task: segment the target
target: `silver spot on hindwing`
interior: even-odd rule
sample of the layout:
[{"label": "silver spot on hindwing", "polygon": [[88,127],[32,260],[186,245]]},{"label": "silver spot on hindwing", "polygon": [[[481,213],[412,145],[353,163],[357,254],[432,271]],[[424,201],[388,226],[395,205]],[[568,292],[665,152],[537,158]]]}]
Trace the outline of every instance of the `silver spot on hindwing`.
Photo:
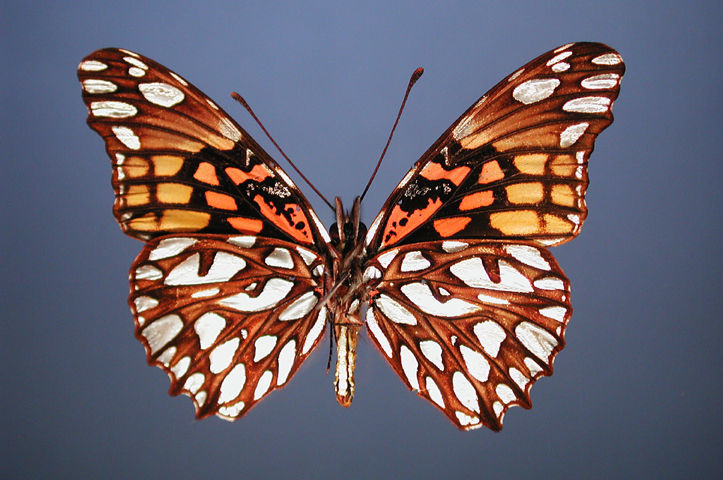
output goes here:
[{"label": "silver spot on hindwing", "polygon": [[142,83],[138,84],[138,89],[147,100],[152,103],[166,108],[171,107],[183,101],[185,96],[181,90],[171,85],[160,82],[154,82],[152,83]]}]

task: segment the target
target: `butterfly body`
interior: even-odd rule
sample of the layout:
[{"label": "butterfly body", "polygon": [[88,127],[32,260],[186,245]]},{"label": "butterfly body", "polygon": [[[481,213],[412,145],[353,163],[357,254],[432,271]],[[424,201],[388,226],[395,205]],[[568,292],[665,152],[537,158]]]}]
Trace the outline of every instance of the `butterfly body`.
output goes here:
[{"label": "butterfly body", "polygon": [[252,137],[202,92],[174,72],[137,53],[115,48],[98,50],[81,61],[78,72],[89,113],[88,125],[102,136],[113,167],[114,214],[124,232],[147,243],[131,267],[129,303],[134,316],[137,337],[144,345],[149,363],[161,367],[171,378],[170,393],[191,396],[199,419],[215,414],[230,421],[242,417],[271,391],[284,387],[330,327],[337,347],[335,382],[337,401],[347,407],[355,394],[354,370],[358,337],[363,329],[406,386],[436,406],[459,429],[500,428],[510,406],[530,407],[529,389],[540,377],[552,374],[553,361],[564,345],[564,333],[571,315],[569,282],[548,249],[577,237],[586,216],[587,165],[597,135],[612,122],[612,104],[618,94],[625,65],[617,52],[600,43],[573,43],[547,52],[505,78],[461,115],[420,158],[400,182],[367,229],[361,218],[361,201],[357,198],[348,213],[337,199],[336,222],[328,232],[297,186]]}]

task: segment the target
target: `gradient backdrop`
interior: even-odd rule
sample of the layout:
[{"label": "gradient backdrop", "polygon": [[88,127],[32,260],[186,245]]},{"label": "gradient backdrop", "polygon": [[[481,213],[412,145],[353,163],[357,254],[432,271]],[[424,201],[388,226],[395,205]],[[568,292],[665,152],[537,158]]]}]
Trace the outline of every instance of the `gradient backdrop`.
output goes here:
[{"label": "gradient backdrop", "polygon": [[[674,478],[704,477],[721,471],[721,194],[721,64],[721,2],[446,2],[371,2],[343,5],[336,2],[75,2],[3,2],[0,23],[2,39],[1,114],[2,313],[1,478],[24,478]],[[368,222],[415,159],[482,93],[526,62],[557,45],[580,40],[602,41],[620,50],[628,66],[612,126],[599,137],[590,165],[589,216],[580,238],[553,251],[572,282],[574,313],[555,374],[533,387],[533,410],[512,409],[501,432],[459,432],[429,404],[410,394],[366,338],[359,349],[357,396],[349,411],[335,404],[331,376],[324,373],[329,342],[325,341],[285,389],[270,396],[249,415],[234,425],[215,418],[196,422],[189,399],[167,396],[168,380],[161,370],[147,366],[126,305],[128,267],[143,244],[122,235],[111,214],[110,166],[100,138],[88,128],[74,69],[83,56],[101,47],[119,46],[138,51],[181,73],[224,107],[278,158],[249,116],[228,97],[231,89],[243,93],[291,157],[327,196],[341,194],[347,204],[361,190],[382,148],[410,73],[418,66],[425,67],[363,212]],[[332,215],[315,196],[308,195],[327,225]]]}]

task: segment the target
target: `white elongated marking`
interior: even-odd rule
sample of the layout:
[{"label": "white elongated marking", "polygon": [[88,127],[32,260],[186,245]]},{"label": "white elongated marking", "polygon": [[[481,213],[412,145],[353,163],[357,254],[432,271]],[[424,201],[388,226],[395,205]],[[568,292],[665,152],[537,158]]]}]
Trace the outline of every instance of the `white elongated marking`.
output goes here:
[{"label": "white elongated marking", "polygon": [[424,270],[430,267],[431,265],[430,261],[423,256],[421,252],[417,251],[412,251],[405,254],[402,260],[400,270],[403,272],[411,272]]},{"label": "white elongated marking", "polygon": [[302,347],[302,354],[304,355],[309,352],[309,351],[321,334],[322,334],[326,319],[326,307],[322,307],[319,312],[315,321],[313,325],[305,339],[304,344]]},{"label": "white elongated marking", "polygon": [[538,363],[531,358],[529,357],[525,357],[524,362],[525,366],[527,367],[530,372],[530,375],[533,377],[537,375],[538,373],[542,371],[542,369]]},{"label": "white elongated marking", "polygon": [[223,117],[218,123],[217,127],[225,137],[237,143],[242,137],[241,133],[229,118]]},{"label": "white elongated marking", "polygon": [[[137,58],[135,58],[131,56],[127,56],[122,59],[125,61],[129,64],[134,66],[143,70],[147,70],[148,66],[143,62]],[[136,55],[138,54],[134,54],[132,55]]]},{"label": "white elongated marking", "polygon": [[587,89],[595,90],[610,89],[616,87],[619,81],[620,77],[617,73],[605,73],[603,74],[596,75],[583,79],[581,82],[581,86]]},{"label": "white elongated marking", "polygon": [[318,257],[317,255],[309,250],[299,246],[296,246],[296,250],[300,255],[307,266],[310,266]]},{"label": "white elongated marking", "polygon": [[292,339],[284,345],[279,354],[278,359],[278,368],[277,385],[281,386],[286,382],[293,366],[296,355],[296,341]]},{"label": "white elongated marking", "polygon": [[563,105],[563,110],[568,112],[585,113],[602,113],[608,111],[610,107],[611,101],[608,97],[589,96],[591,97],[582,97],[570,100]]},{"label": "white elongated marking", "polygon": [[[177,350],[176,346],[171,346],[163,351],[163,353],[157,357],[157,360],[163,364],[164,366],[168,367],[175,354]],[[190,357],[189,360],[190,363]]]},{"label": "white elongated marking", "polygon": [[266,394],[269,389],[273,377],[273,373],[269,370],[266,370],[262,375],[259,380],[255,389],[253,399],[256,400],[260,399],[262,396]]},{"label": "white elongated marking", "polygon": [[198,274],[200,267],[200,253],[195,253],[173,268],[168,274],[164,282],[167,285],[195,285],[213,283],[220,283],[229,281],[233,276],[246,267],[246,261],[241,257],[225,252],[217,252],[207,274],[202,276]]},{"label": "white elongated marking", "polygon": [[381,294],[374,299],[374,302],[378,309],[389,319],[394,322],[399,324],[416,325],[417,323],[416,317],[403,306],[393,299],[384,294]]},{"label": "white elongated marking", "polygon": [[115,92],[118,88],[117,85],[112,82],[106,80],[98,79],[87,79],[82,81],[82,85],[83,89],[88,93],[93,94],[102,94]]},{"label": "white elongated marking", "polygon": [[553,65],[552,64],[551,70],[556,73],[560,73],[568,70],[571,66],[569,63],[565,62],[560,62]]},{"label": "white elongated marking", "polygon": [[153,281],[161,279],[163,276],[161,270],[150,264],[146,264],[138,267],[135,272],[135,279],[138,280],[153,280]]},{"label": "white elongated marking", "polygon": [[199,408],[202,407],[205,402],[207,398],[207,392],[205,391],[199,391],[195,396],[196,402]]},{"label": "white elongated marking", "polygon": [[508,370],[510,376],[515,383],[524,391],[527,384],[529,380],[521,371],[513,367]]},{"label": "white elongated marking", "polygon": [[97,117],[120,118],[126,118],[134,116],[139,112],[136,107],[128,103],[119,101],[95,101],[90,104],[91,113]]},{"label": "white elongated marking", "polygon": [[[143,326],[144,325],[146,321],[145,317],[138,315],[136,315],[136,318],[139,326]],[[137,290],[137,285],[134,285],[134,289]]]},{"label": "white elongated marking", "polygon": [[158,300],[154,298],[147,296],[141,296],[137,297],[133,300],[136,312],[140,313],[149,309],[154,308],[159,304]]},{"label": "white elongated marking", "polygon": [[188,86],[189,85],[187,81],[177,74],[173,72],[169,72],[171,76],[184,86]]},{"label": "white elongated marking", "polygon": [[575,155],[576,160],[579,165],[583,165],[585,161],[585,151],[577,151]]},{"label": "white elongated marking", "polygon": [[444,364],[442,358],[442,349],[440,345],[435,341],[431,340],[424,340],[419,343],[420,349],[423,355],[431,362],[441,371],[444,371]]},{"label": "white elongated marking", "polygon": [[558,306],[550,306],[552,307],[547,307],[539,309],[539,313],[546,317],[550,318],[559,322],[564,322],[564,318],[568,310],[564,307]]},{"label": "white elongated marking", "polygon": [[406,345],[401,345],[400,350],[400,355],[403,371],[409,383],[414,391],[419,391],[419,385],[417,376],[418,370],[418,362],[413,354]]},{"label": "white elongated marking", "polygon": [[114,134],[119,141],[128,148],[132,150],[138,150],[141,146],[140,139],[131,128],[123,126],[114,126],[110,128]]},{"label": "white elongated marking", "polygon": [[431,377],[427,376],[425,379],[425,385],[429,396],[432,401],[442,408],[446,407],[445,406],[444,399],[438,386]]},{"label": "white elongated marking", "polygon": [[530,322],[522,321],[515,329],[515,334],[522,344],[532,353],[540,359],[547,363],[550,356],[553,350],[558,344],[555,338],[548,332],[542,328]]},{"label": "white elongated marking", "polygon": [[410,180],[414,175],[416,168],[411,168],[405,175],[402,179],[397,186],[397,189],[404,187]]},{"label": "white elongated marking", "polygon": [[218,410],[219,415],[223,417],[228,417],[228,419],[232,419],[238,416],[241,412],[245,406],[245,402],[240,401],[232,405],[219,407]]},{"label": "white elongated marking", "polygon": [[130,67],[128,71],[129,75],[139,78],[144,76],[146,72],[145,70],[137,67]]},{"label": "white elongated marking", "polygon": [[544,78],[540,79],[531,79],[517,86],[513,91],[513,98],[525,104],[530,104],[538,102],[551,96],[560,84],[560,80],[555,78]]},{"label": "white elongated marking", "polygon": [[567,58],[572,55],[573,51],[566,51],[561,53],[560,53],[549,60],[546,64],[547,66],[551,66]]},{"label": "white elongated marking", "polygon": [[176,379],[182,378],[187,372],[191,362],[191,358],[188,356],[184,356],[170,369]]},{"label": "white elongated marking", "polygon": [[229,307],[240,311],[255,312],[261,311],[275,306],[288,295],[294,284],[294,282],[278,278],[272,278],[266,282],[259,296],[252,297],[246,293],[242,292],[218,301],[220,305]]},{"label": "white elongated marking", "polygon": [[442,287],[439,287],[438,289],[440,294],[444,296],[448,296],[452,294],[447,290]]},{"label": "white elongated marking", "polygon": [[242,364],[236,364],[229,372],[221,383],[219,397],[217,403],[222,404],[226,403],[236,398],[241,392],[245,384],[246,378],[245,366]]},{"label": "white elongated marking", "polygon": [[516,79],[517,78],[524,72],[525,68],[522,68],[512,74],[508,77],[508,82],[510,82]]},{"label": "white elongated marking", "polygon": [[134,57],[138,58],[141,56],[137,53],[126,49],[120,48],[118,50]]},{"label": "white elongated marking", "polygon": [[172,340],[183,328],[183,322],[179,315],[173,314],[169,314],[158,319],[152,322],[142,330],[142,334],[146,339],[152,355]]},{"label": "white elongated marking", "polygon": [[206,97],[206,101],[210,107],[211,106],[214,110],[220,110],[217,104],[211,100],[207,98]]},{"label": "white elongated marking", "polygon": [[321,263],[314,268],[312,272],[312,276],[316,277],[320,277],[323,275],[324,271],[324,267]]},{"label": "white elongated marking", "polygon": [[83,71],[94,72],[101,71],[107,69],[108,65],[99,61],[95,60],[85,60],[79,64],[79,69]]},{"label": "white elongated marking", "polygon": [[492,406],[494,412],[497,417],[501,417],[500,416],[504,408],[503,404],[499,401],[495,401]]},{"label": "white elongated marking", "polygon": [[188,391],[192,394],[195,394],[202,386],[206,377],[200,372],[197,372],[189,376],[182,388]]},{"label": "white elongated marking", "polygon": [[453,373],[452,381],[453,391],[455,395],[464,406],[475,412],[480,413],[480,409],[477,392],[469,381],[462,372],[457,371]]},{"label": "white elongated marking", "polygon": [[185,96],[181,90],[171,85],[160,82],[154,82],[152,83],[139,83],[138,88],[144,97],[150,102],[157,105],[168,108],[173,106],[183,101]]},{"label": "white elongated marking", "polygon": [[505,305],[509,305],[510,303],[509,301],[505,299],[479,293],[476,297],[481,301],[487,303]]},{"label": "white elongated marking", "polygon": [[331,241],[330,237],[325,227],[317,215],[312,209],[308,213],[312,220],[316,226],[318,231],[321,235],[323,240],[327,243],[330,243]]},{"label": "white elongated marking", "polygon": [[589,122],[580,122],[582,123],[575,124],[568,127],[560,134],[560,145],[563,149],[571,146],[576,143],[579,138],[584,134],[586,130],[589,126]]},{"label": "white elongated marking", "polygon": [[457,253],[462,251],[468,248],[468,244],[464,242],[452,240],[447,241],[442,241],[442,249],[447,253]]},{"label": "white elongated marking", "polygon": [[429,285],[419,282],[403,285],[400,289],[404,295],[424,312],[432,315],[444,317],[453,317],[465,315],[481,309],[479,306],[458,298],[451,298],[443,302],[438,300],[433,294]]},{"label": "white elongated marking", "polygon": [[386,269],[398,253],[398,249],[393,249],[378,256],[377,259],[382,266],[382,267]]},{"label": "white elongated marking", "polygon": [[533,292],[534,290],[529,279],[507,262],[503,260],[498,261],[500,280],[498,283],[492,282],[484,266],[481,258],[477,257],[473,257],[461,261],[451,266],[450,271],[467,285],[474,288],[482,288],[491,290],[506,291],[525,293]]},{"label": "white elongated marking", "polygon": [[549,262],[545,260],[540,251],[540,250],[534,247],[526,245],[506,245],[504,248],[505,252],[507,253],[517,260],[527,265],[544,270],[552,270]]},{"label": "white elongated marking", "polygon": [[214,296],[220,293],[220,289],[215,287],[214,288],[206,289],[195,292],[191,294],[192,299],[193,298],[204,298]]},{"label": "white elongated marking", "polygon": [[616,65],[622,62],[622,58],[616,53],[607,53],[594,58],[591,62],[598,65]]},{"label": "white elongated marking", "polygon": [[481,427],[482,425],[479,418],[475,416],[471,416],[463,412],[459,411],[455,411],[455,414],[461,426],[465,427],[465,429],[470,430]]},{"label": "white elongated marking", "polygon": [[380,346],[388,358],[392,358],[392,349],[389,341],[379,326],[375,316],[372,308],[368,308],[366,314],[366,323],[369,331]]},{"label": "white elongated marking", "polygon": [[275,168],[275,170],[274,170],[286,183],[292,187],[297,188],[295,184],[289,176],[280,168]]},{"label": "white elongated marking", "polygon": [[300,319],[309,313],[317,303],[318,297],[314,291],[309,291],[298,298],[281,313],[278,319],[282,321],[287,321]]},{"label": "white elongated marking", "polygon": [[564,290],[564,283],[561,279],[553,277],[545,277],[535,281],[533,284],[536,288],[546,290]]},{"label": "white elongated marking", "polygon": [[239,337],[235,337],[217,346],[211,351],[209,356],[210,364],[209,368],[212,373],[220,373],[229,367],[234,358],[236,352],[240,343]]},{"label": "white elongated marking", "polygon": [[558,53],[561,51],[565,50],[571,46],[575,44],[573,43],[569,43],[555,49],[554,52],[554,53]]},{"label": "white elongated marking", "polygon": [[245,249],[250,248],[254,246],[257,237],[253,236],[243,235],[245,236],[237,236],[228,238],[227,242]]},{"label": "white elongated marking", "polygon": [[473,377],[481,382],[485,382],[489,379],[490,365],[485,356],[462,344],[460,348],[467,370]]},{"label": "white elongated marking", "polygon": [[200,316],[194,323],[194,330],[199,338],[200,347],[203,351],[213,345],[221,332],[226,327],[226,321],[224,317],[214,312],[207,312]]},{"label": "white elongated marking", "polygon": [[276,345],[277,341],[277,337],[272,335],[263,335],[265,336],[258,337],[254,343],[254,357],[253,361],[256,362],[265,358],[271,353]]},{"label": "white elongated marking", "polygon": [[162,239],[157,245],[149,254],[149,260],[154,261],[172,257],[184,251],[189,247],[197,243],[197,240],[192,238],[172,237],[173,238]]},{"label": "white elongated marking", "polygon": [[506,334],[503,328],[496,322],[492,320],[486,320],[475,325],[473,330],[484,351],[493,358],[497,358],[501,344],[506,339]]},{"label": "white elongated marking", "polygon": [[370,244],[380,225],[382,218],[384,212],[382,210],[373,221],[368,230],[365,238],[365,242],[368,246]]},{"label": "white elongated marking", "polygon": [[382,274],[380,270],[374,266],[370,266],[365,269],[363,276],[363,280],[366,282],[373,279],[381,278]]},{"label": "white elongated marking", "polygon": [[288,269],[294,268],[294,263],[289,250],[285,248],[280,247],[276,247],[264,260],[267,265],[273,267],[278,267]]},{"label": "white elongated marking", "polygon": [[505,405],[513,401],[516,397],[514,393],[510,387],[504,384],[498,384],[495,390],[497,394]]}]

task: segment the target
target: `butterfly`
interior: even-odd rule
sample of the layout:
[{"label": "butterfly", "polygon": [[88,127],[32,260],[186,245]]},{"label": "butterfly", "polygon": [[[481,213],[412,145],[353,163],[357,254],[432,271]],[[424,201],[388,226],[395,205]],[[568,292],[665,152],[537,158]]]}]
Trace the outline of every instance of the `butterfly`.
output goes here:
[{"label": "butterfly", "polygon": [[129,304],[135,320],[136,337],[143,343],[149,361],[170,375],[170,394],[191,396],[197,419],[215,415],[228,420],[240,418],[272,391],[284,387],[319,343],[327,327],[336,343],[335,391],[341,406],[352,402],[357,339],[365,325],[372,341],[406,386],[441,410],[459,429],[501,429],[505,413],[512,406],[531,408],[529,393],[534,381],[553,372],[553,360],[564,345],[564,333],[571,315],[570,283],[547,248],[577,237],[586,215],[587,164],[597,135],[613,121],[612,108],[625,67],[619,53],[600,43],[570,43],[543,54],[501,81],[458,118],[408,171],[367,229],[360,219],[360,197],[347,212],[337,197],[335,208],[336,220],[328,232],[295,183],[254,139],[209,98],[179,75],[138,53],[116,48],[101,49],[84,58],[77,69],[90,127],[102,137],[111,160],[115,217],[124,233],[147,243],[131,267]]}]

